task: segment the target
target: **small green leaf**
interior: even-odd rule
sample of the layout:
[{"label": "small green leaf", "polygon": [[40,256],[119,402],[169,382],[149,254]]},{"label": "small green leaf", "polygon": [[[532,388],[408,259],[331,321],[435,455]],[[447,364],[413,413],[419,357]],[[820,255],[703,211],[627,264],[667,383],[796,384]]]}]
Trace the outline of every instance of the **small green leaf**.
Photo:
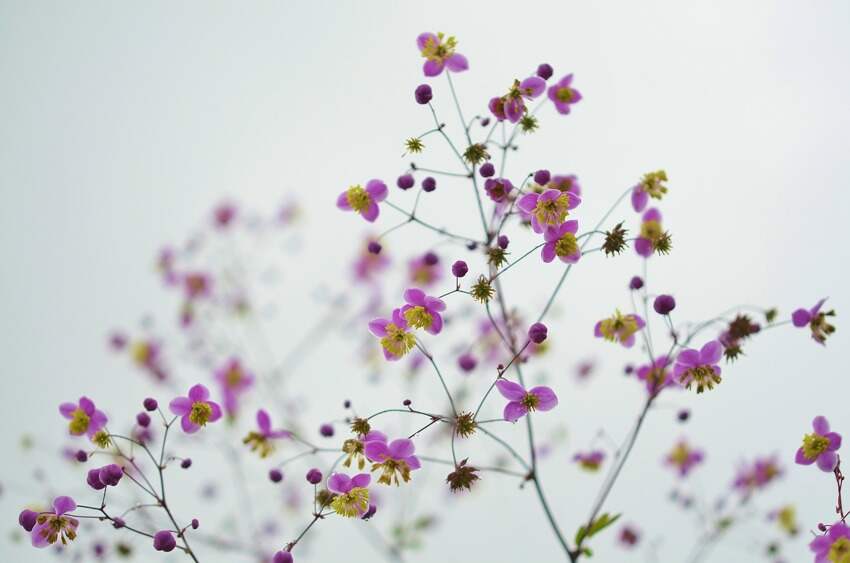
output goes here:
[{"label": "small green leaf", "polygon": [[577,531],[575,538],[576,545],[580,545],[584,539],[592,537],[597,533],[610,526],[620,518],[620,514],[613,515],[613,516],[608,513],[604,513],[592,522],[588,528],[581,526]]}]

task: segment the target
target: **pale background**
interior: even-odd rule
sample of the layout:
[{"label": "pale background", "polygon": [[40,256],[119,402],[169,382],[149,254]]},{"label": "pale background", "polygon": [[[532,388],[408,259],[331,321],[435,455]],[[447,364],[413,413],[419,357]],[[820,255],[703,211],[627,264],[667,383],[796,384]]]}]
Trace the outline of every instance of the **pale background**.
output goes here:
[{"label": "pale background", "polygon": [[[29,478],[36,460],[16,454],[22,432],[34,434],[50,449],[62,443],[62,426],[54,405],[85,392],[114,414],[136,409],[146,383],[105,351],[104,336],[114,326],[132,326],[144,312],[171,314],[150,264],[161,243],[181,240],[221,198],[230,196],[260,210],[293,193],[305,206],[304,247],[281,298],[294,320],[312,313],[304,302],[315,281],[343,271],[364,223],[333,208],[338,191],[376,175],[390,181],[404,169],[399,142],[430,127],[428,112],[412,103],[412,89],[423,80],[413,39],[424,30],[456,34],[472,68],[455,82],[468,113],[483,110],[487,99],[546,60],[560,73],[572,71],[585,98],[568,119],[544,112],[542,129],[508,163],[512,178],[542,166],[579,174],[586,192],[581,215],[591,221],[644,171],[666,167],[672,190],[663,207],[675,244],[671,257],[652,260],[651,276],[678,297],[680,318],[700,319],[738,303],[778,305],[783,313],[827,295],[838,312],[838,332],[822,350],[802,330],[777,330],[760,339],[715,392],[702,397],[678,396],[670,405],[694,407],[694,419],[686,428],[673,425],[673,406],[654,414],[608,505],[644,530],[646,544],[663,535],[658,561],[681,561],[694,539],[691,524],[664,499],[673,476],[658,460],[681,433],[708,450],[708,462],[690,484],[710,495],[727,487],[737,461],[775,452],[784,462],[787,476],[758,503],[764,509],[794,501],[805,531],[831,518],[835,489],[826,474],[793,465],[793,454],[813,415],[826,414],[840,432],[850,433],[846,352],[848,190],[850,6],[847,2],[534,2],[142,3],[2,2],[0,6],[0,264],[0,343],[4,405],[2,495],[2,561],[48,561],[51,555],[7,542],[19,508],[43,493]],[[640,400],[640,390],[619,375],[619,359],[606,361],[593,387],[575,388],[568,368],[584,357],[605,358],[613,349],[589,338],[591,322],[628,302],[622,286],[639,265],[632,255],[610,263],[597,255],[579,268],[561,298],[561,315],[551,328],[562,346],[545,366],[562,404],[546,423],[566,422],[579,448],[601,428],[622,439]],[[495,480],[478,495],[447,507],[417,561],[561,559],[532,494]],[[351,340],[310,362],[312,395],[323,393],[334,406],[350,395],[367,411],[398,402],[397,392],[362,391],[363,374],[351,369]],[[563,449],[541,469],[568,537],[584,515],[599,478],[576,474]],[[375,557],[368,545],[342,522],[328,522],[325,533],[296,558],[326,562],[351,549],[353,561]],[[455,193],[445,181],[422,212],[467,232],[478,232],[467,190]],[[561,269],[536,265],[512,281],[536,312]],[[761,561],[768,534],[731,536],[709,561]],[[441,119],[455,125],[442,77],[434,82]],[[620,559],[611,534],[596,542],[600,562]],[[788,561],[807,561],[806,532],[786,553]],[[285,543],[305,518],[283,520]],[[256,466],[256,490],[267,491],[263,466]],[[180,559],[146,550],[140,560]],[[392,189],[392,199],[410,206],[409,199]],[[47,468],[61,484],[64,467]],[[531,244],[518,236],[515,251]],[[316,411],[315,425],[329,416]]]}]

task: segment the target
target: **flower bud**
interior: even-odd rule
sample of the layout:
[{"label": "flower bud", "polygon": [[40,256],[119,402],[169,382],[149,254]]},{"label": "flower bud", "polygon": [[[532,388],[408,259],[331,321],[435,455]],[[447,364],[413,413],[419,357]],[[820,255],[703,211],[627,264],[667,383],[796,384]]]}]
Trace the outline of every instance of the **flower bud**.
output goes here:
[{"label": "flower bud", "polygon": [[465,261],[459,260],[453,264],[451,269],[453,275],[457,278],[463,278],[468,272],[469,268]]},{"label": "flower bud", "polygon": [[176,540],[170,531],[166,530],[163,530],[158,532],[154,535],[153,542],[154,549],[158,551],[169,552],[176,548]]},{"label": "flower bud", "polygon": [[659,314],[664,315],[668,315],[671,311],[675,309],[676,304],[675,299],[670,295],[664,294],[656,297],[653,306],[655,311]]},{"label": "flower bud", "polygon": [[319,469],[315,468],[311,468],[306,475],[306,480],[310,483],[315,485],[321,482],[323,477],[322,473]]},{"label": "flower bud", "polygon": [[528,331],[528,336],[530,340],[536,344],[539,344],[546,340],[548,332],[547,326],[540,322],[532,324]]},{"label": "flower bud", "polygon": [[551,65],[547,64],[548,63],[544,63],[539,65],[536,72],[537,76],[545,80],[548,80],[552,76],[554,71]]},{"label": "flower bud", "polygon": [[424,105],[429,103],[433,96],[433,92],[429,84],[420,84],[415,90],[415,97],[417,104]]}]

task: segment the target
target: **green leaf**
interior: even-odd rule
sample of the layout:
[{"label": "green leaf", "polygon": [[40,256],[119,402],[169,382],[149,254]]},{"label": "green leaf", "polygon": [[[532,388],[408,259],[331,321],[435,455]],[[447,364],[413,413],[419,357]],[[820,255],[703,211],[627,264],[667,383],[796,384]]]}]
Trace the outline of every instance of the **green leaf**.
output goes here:
[{"label": "green leaf", "polygon": [[584,539],[592,537],[597,533],[610,526],[620,518],[620,514],[612,515],[605,513],[593,520],[588,528],[584,526],[579,527],[576,533],[575,540],[576,545],[580,545]]}]

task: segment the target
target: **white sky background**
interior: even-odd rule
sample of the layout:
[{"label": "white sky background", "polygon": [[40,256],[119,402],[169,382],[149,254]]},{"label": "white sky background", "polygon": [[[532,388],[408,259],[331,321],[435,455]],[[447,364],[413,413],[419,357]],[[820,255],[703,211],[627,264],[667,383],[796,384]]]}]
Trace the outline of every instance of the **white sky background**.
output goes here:
[{"label": "white sky background", "polygon": [[[660,561],[681,561],[694,539],[693,527],[665,498],[673,478],[658,460],[680,434],[708,450],[708,461],[689,484],[709,497],[729,484],[737,461],[775,452],[782,456],[787,476],[757,503],[763,510],[794,501],[805,530],[830,519],[835,490],[827,474],[793,465],[793,455],[813,416],[824,413],[849,438],[846,310],[850,310],[846,267],[850,130],[850,5],[845,2],[652,2],[586,3],[570,2],[144,3],[0,2],[0,6],[0,264],[0,338],[6,426],[0,444],[7,455],[29,431],[48,449],[63,444],[57,403],[86,393],[111,413],[133,412],[147,388],[138,376],[105,351],[104,336],[113,326],[132,326],[144,312],[172,315],[150,263],[161,243],[181,241],[223,196],[266,210],[292,193],[304,206],[303,255],[287,269],[280,300],[292,320],[287,332],[273,336],[283,350],[312,310],[305,297],[320,279],[337,288],[365,223],[334,209],[335,196],[350,184],[381,176],[391,185],[405,167],[400,141],[430,127],[430,115],[412,101],[412,91],[423,79],[413,39],[423,30],[456,34],[472,68],[455,81],[467,114],[484,111],[487,100],[546,61],[560,74],[573,71],[584,99],[566,119],[544,110],[541,129],[509,159],[508,173],[518,183],[526,172],[542,167],[579,174],[585,196],[578,219],[593,223],[616,196],[646,171],[664,167],[672,190],[661,206],[675,240],[672,256],[650,261],[652,289],[675,293],[678,319],[702,319],[741,302],[779,306],[783,314],[826,295],[839,313],[837,335],[821,350],[802,330],[775,330],[758,339],[715,392],[699,397],[678,395],[653,414],[607,506],[644,530],[646,543],[663,535]],[[558,391],[562,405],[538,424],[541,433],[565,422],[571,442],[541,466],[545,484],[568,537],[572,536],[602,478],[578,474],[568,461],[574,447],[583,448],[602,426],[616,440],[623,438],[642,397],[635,384],[620,377],[620,363],[629,357],[590,337],[592,322],[629,302],[624,286],[640,264],[631,253],[613,262],[597,254],[582,260],[562,296],[550,330],[559,349],[536,369]],[[559,559],[556,544],[531,493],[495,477],[478,495],[447,506],[443,522],[414,561]],[[349,342],[338,342],[303,367],[311,374],[307,397],[321,393],[332,406],[351,396],[365,411],[399,403],[394,387],[365,388]],[[466,233],[478,233],[468,188],[440,180],[438,191],[422,199],[424,215]],[[1,519],[10,530],[19,509],[43,492],[29,479],[37,458],[14,454],[2,465]],[[537,312],[562,268],[531,261],[508,282],[518,305]],[[309,545],[309,560],[326,561],[342,550],[373,558],[368,544],[342,523],[328,523],[320,541]],[[767,536],[732,536],[708,561],[759,561]],[[595,384],[578,389],[569,374],[574,363],[589,356],[602,360]],[[423,251],[435,238],[411,230],[390,241],[399,254]],[[51,556],[8,543],[4,534],[0,554],[3,561],[48,561]],[[433,81],[440,118],[456,128],[443,77]],[[603,562],[621,557],[610,533],[594,543]],[[693,422],[677,427],[672,418],[679,405],[694,408]],[[307,515],[287,516],[281,524],[288,540]],[[809,559],[802,539],[788,548],[789,562]],[[268,494],[263,465],[256,464],[256,494]],[[308,420],[318,423],[341,413],[312,409]],[[410,206],[413,197],[391,188],[391,200]],[[41,466],[62,484],[66,467]],[[511,249],[519,253],[533,242],[518,234]],[[397,218],[386,209],[380,225],[389,226]],[[438,151],[439,169],[455,165]],[[524,444],[519,427],[504,432]],[[144,560],[166,559],[147,550]]]}]

